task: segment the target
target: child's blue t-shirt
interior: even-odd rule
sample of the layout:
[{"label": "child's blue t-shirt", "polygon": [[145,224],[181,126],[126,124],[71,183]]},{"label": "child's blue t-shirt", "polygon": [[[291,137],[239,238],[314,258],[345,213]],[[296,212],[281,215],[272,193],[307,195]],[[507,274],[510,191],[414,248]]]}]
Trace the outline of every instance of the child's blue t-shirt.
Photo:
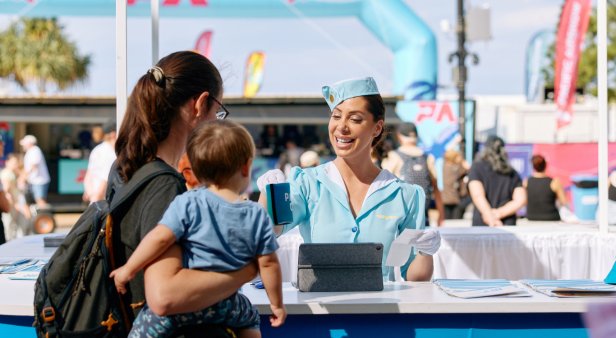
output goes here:
[{"label": "child's blue t-shirt", "polygon": [[273,225],[266,211],[257,203],[250,201],[245,201],[230,203],[205,188],[197,188],[177,196],[169,206],[159,223],[170,229],[183,249],[183,263],[185,267],[219,272],[236,270],[242,268],[257,256],[270,254],[276,251],[278,246],[273,229]]}]

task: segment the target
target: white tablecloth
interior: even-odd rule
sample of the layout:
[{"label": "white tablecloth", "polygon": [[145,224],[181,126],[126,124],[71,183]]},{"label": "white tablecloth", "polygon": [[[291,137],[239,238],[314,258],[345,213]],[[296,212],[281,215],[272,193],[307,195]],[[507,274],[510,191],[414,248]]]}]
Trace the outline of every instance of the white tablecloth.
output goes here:
[{"label": "white tablecloth", "polygon": [[[549,223],[511,227],[492,228],[484,227],[441,227],[442,246],[434,257],[434,278],[477,278],[481,279],[500,278],[515,280],[530,278],[553,279],[565,279],[588,278],[598,280],[603,280],[616,260],[616,233],[602,234],[594,227]],[[280,246],[278,253],[282,268],[283,281],[296,281],[298,247],[303,241],[298,231],[294,230],[279,237],[278,242]]]}]

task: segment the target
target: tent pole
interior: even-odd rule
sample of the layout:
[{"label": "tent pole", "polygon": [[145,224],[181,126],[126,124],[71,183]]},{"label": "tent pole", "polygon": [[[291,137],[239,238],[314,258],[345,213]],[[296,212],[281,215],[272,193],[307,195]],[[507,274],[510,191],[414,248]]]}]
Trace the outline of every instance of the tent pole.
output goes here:
[{"label": "tent pole", "polygon": [[159,0],[151,0],[151,28],[152,50],[152,65],[156,64],[159,58],[159,21],[160,17],[159,12]]},{"label": "tent pole", "polygon": [[127,1],[116,1],[116,118],[118,131],[123,120],[127,99]]},{"label": "tent pole", "polygon": [[597,50],[598,114],[599,129],[598,150],[599,204],[598,216],[599,228],[601,233],[608,233],[608,209],[607,205],[608,201],[608,168],[609,164],[608,153],[608,130],[609,126],[607,108],[608,108],[607,85],[607,35],[606,0],[597,0]]}]

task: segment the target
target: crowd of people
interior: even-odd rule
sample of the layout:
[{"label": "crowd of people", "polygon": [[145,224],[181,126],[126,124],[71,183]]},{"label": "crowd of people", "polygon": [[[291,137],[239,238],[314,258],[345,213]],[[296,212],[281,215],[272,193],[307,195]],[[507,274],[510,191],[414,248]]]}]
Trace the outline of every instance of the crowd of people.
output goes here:
[{"label": "crowd of people", "polygon": [[[50,181],[50,177],[44,154],[37,144],[37,138],[32,135],[25,135],[19,142],[23,152],[19,154],[11,153],[6,155],[5,165],[0,171],[0,209],[3,213],[0,223],[0,244],[31,232],[28,222],[32,215],[32,206],[40,209],[48,208],[47,197]],[[0,154],[4,154],[4,141],[0,135]]]}]

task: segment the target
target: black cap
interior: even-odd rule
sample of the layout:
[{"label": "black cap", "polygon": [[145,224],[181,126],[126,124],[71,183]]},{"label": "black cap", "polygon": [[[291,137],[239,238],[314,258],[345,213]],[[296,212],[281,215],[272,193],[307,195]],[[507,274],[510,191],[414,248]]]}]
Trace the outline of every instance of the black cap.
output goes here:
[{"label": "black cap", "polygon": [[116,124],[115,120],[109,120],[104,124],[102,128],[104,134],[108,134],[114,131],[116,131]]},{"label": "black cap", "polygon": [[411,122],[405,122],[401,124],[398,127],[397,131],[401,134],[405,136],[418,136],[418,133],[417,128],[415,124]]}]

